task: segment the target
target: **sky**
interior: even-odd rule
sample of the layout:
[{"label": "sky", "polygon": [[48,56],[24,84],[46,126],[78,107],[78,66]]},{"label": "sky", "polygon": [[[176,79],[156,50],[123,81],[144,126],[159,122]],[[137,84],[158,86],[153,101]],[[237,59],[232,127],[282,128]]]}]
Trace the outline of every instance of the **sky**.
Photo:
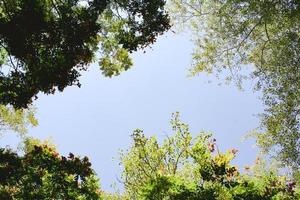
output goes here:
[{"label": "sky", "polygon": [[[169,120],[170,122],[172,112],[180,112],[182,121],[188,123],[191,131],[195,135],[203,131],[211,131],[214,135],[221,150],[232,148],[237,148],[239,152],[234,162],[241,167],[248,164],[252,164],[256,157],[257,150],[254,146],[254,140],[243,140],[245,134],[260,125],[257,115],[263,110],[258,92],[252,92],[253,83],[246,81],[243,92],[233,85],[222,84],[212,76],[208,77],[204,74],[194,77],[187,77],[191,62],[191,55],[193,46],[188,33],[176,35],[170,32],[159,38],[157,42],[144,53],[140,52],[133,55],[134,67],[117,77],[107,78],[102,75],[97,63],[92,64],[87,72],[83,73],[80,79],[82,85],[81,89],[75,86],[66,88],[63,92],[52,95],[46,95],[40,94],[38,99],[34,103],[36,110],[36,117],[39,121],[39,127],[29,128],[28,135],[42,139],[51,138],[57,146],[60,153],[66,155],[70,152],[82,156],[88,156],[101,181],[102,189],[112,191],[111,185],[120,179],[121,168],[118,161],[118,152],[129,147],[131,143],[130,136],[135,128],[143,129],[147,136],[156,135],[160,140],[171,134]],[[13,146],[19,141],[15,134],[7,134],[0,140],[0,145],[9,144]]]}]

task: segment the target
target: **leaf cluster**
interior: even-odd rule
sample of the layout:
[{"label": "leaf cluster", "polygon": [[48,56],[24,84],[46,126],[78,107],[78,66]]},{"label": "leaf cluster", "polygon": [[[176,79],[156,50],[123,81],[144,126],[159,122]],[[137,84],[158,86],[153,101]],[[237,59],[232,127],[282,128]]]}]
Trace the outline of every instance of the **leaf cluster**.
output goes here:
[{"label": "leaf cluster", "polygon": [[121,163],[124,167],[123,178],[125,189],[125,195],[129,196],[129,199],[166,200],[180,200],[184,199],[195,200],[214,200],[218,199],[223,200],[236,200],[240,199],[253,200],[261,199],[265,200],[278,199],[299,199],[300,195],[296,188],[295,182],[283,176],[278,175],[277,171],[272,169],[256,171],[254,170],[259,164],[248,169],[247,174],[242,174],[238,168],[231,164],[237,153],[236,149],[229,150],[224,153],[220,152],[216,144],[216,140],[211,137],[211,134],[205,133],[201,133],[194,139],[189,131],[188,125],[180,121],[178,113],[175,113],[171,122],[174,133],[174,135],[168,137],[160,144],[154,136],[148,138],[143,134],[141,130],[136,130],[133,135],[133,143],[130,149],[125,153],[121,154]]},{"label": "leaf cluster", "polygon": [[78,80],[82,70],[86,70],[88,65],[93,61],[100,44],[104,56],[99,62],[105,76],[117,75],[122,71],[127,70],[132,64],[128,53],[145,47],[153,43],[158,35],[169,29],[169,19],[164,9],[165,0],[145,1],[133,0],[129,1],[117,0],[70,0],[66,1],[54,0],[2,0],[0,5],[0,103],[5,105],[10,104],[16,107],[27,107],[32,101],[32,97],[36,97],[39,91],[50,95],[57,90],[62,91],[65,87],[73,85],[81,86]]},{"label": "leaf cluster", "polygon": [[39,125],[37,120],[34,116],[34,110],[33,108],[27,109],[15,109],[9,106],[0,105],[0,137],[4,132],[9,131],[13,131],[19,133],[20,135],[24,135],[27,131],[27,129],[28,125],[35,126]]},{"label": "leaf cluster", "polygon": [[86,156],[82,159],[70,153],[68,157],[60,156],[52,147],[45,144],[36,144],[36,142],[27,142],[27,145],[25,154],[21,156],[8,149],[0,149],[0,199],[12,200],[16,199],[21,200],[57,199],[92,200],[102,200],[97,179],[94,172],[91,168],[91,164]]}]

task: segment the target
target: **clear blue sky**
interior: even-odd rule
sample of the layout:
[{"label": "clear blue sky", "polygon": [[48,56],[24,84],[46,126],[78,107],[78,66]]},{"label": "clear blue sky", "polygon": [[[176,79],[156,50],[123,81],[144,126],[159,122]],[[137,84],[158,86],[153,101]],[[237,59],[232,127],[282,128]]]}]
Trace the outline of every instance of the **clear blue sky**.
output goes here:
[{"label": "clear blue sky", "polygon": [[[121,75],[110,79],[103,77],[97,64],[91,65],[88,72],[83,73],[81,78],[82,88],[70,87],[63,92],[52,95],[39,95],[39,99],[35,103],[37,110],[36,116],[40,122],[38,127],[29,129],[29,135],[43,139],[51,137],[58,146],[59,151],[63,154],[70,152],[90,158],[94,168],[101,179],[102,189],[111,190],[110,185],[119,178],[121,169],[118,165],[118,161],[113,159],[118,157],[118,150],[130,146],[130,135],[134,129],[139,128],[144,130],[147,135],[155,134],[159,139],[171,134],[169,123],[172,112],[179,111],[183,121],[189,123],[192,131],[196,134],[203,130],[212,131],[217,139],[220,148],[225,149],[233,147],[238,148],[239,152],[236,163],[241,166],[252,163],[256,155],[256,151],[253,147],[253,141],[242,142],[242,137],[249,131],[258,126],[258,119],[255,115],[262,111],[261,103],[258,97],[258,93],[254,93],[250,87],[251,83],[246,83],[245,91],[239,91],[234,85],[227,85],[217,86],[219,82],[212,77],[208,78],[204,75],[191,78],[187,77],[187,71],[191,62],[191,54],[193,46],[188,35],[176,35],[169,33],[160,37],[157,43],[144,54],[138,53],[134,54],[134,67]],[[15,144],[18,139],[11,134],[6,136],[1,140],[1,144]],[[212,84],[207,82],[213,80]]]}]

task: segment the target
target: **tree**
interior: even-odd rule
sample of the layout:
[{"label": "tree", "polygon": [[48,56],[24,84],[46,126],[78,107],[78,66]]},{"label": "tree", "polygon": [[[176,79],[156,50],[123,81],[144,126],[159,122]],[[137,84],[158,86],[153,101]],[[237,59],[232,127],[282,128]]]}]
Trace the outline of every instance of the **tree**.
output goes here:
[{"label": "tree", "polygon": [[[190,149],[191,151],[192,138],[187,125],[180,122],[178,113],[176,113],[173,120],[171,122],[175,135],[164,141],[162,146],[160,146],[155,136],[148,138],[143,134],[142,130],[136,129],[132,135],[133,143],[129,150],[121,153],[121,163],[124,168],[122,179],[123,178],[125,189],[131,199],[136,199],[139,197],[143,187],[151,180],[156,178],[161,173],[172,175],[178,174],[178,167],[192,164],[187,159]],[[204,134],[199,136],[198,141],[200,143],[209,136]],[[189,170],[189,175],[185,174],[181,174],[186,177],[195,178]]]},{"label": "tree", "polygon": [[0,199],[11,200],[17,199],[20,200],[41,200],[55,199],[94,200],[98,200],[102,199],[97,178],[87,157],[82,158],[82,159],[70,153],[68,157],[60,156],[55,149],[54,146],[46,143],[42,143],[35,139],[27,139],[25,142],[24,151],[24,155],[20,156],[11,150],[7,149],[0,149]]},{"label": "tree", "polygon": [[37,126],[38,123],[36,118],[34,116],[34,110],[33,108],[27,109],[15,109],[11,107],[2,105],[0,105],[0,136],[5,132],[9,131],[13,131],[19,133],[20,135],[24,135],[27,131],[27,129],[28,125]]},{"label": "tree", "polygon": [[[256,89],[261,89],[263,93],[263,101],[265,105],[265,111],[262,115],[261,130],[265,133],[257,134],[258,145],[266,152],[274,152],[273,156],[277,157],[284,165],[299,169],[300,165],[300,63],[300,0],[255,0],[251,1],[239,0],[170,0],[170,12],[175,24],[179,24],[189,28],[194,34],[195,48],[193,55],[193,66],[191,70],[192,76],[202,72],[219,74],[223,71],[230,72],[226,79],[235,80],[239,86],[244,78],[251,78],[257,81]],[[245,73],[250,66],[254,66],[250,74]]]},{"label": "tree", "polygon": [[97,50],[102,56],[99,63],[104,75],[110,77],[130,68],[131,64],[129,53],[145,47],[155,42],[157,36],[169,29],[169,19],[164,9],[165,1],[161,0],[142,1],[134,0],[70,0],[66,1],[50,0],[1,0],[0,6],[0,103],[5,105],[10,104],[16,107],[27,107],[32,101],[32,97],[36,97],[39,91],[48,94],[53,93],[57,90],[61,91],[66,87],[72,85],[80,85],[78,78],[82,70],[86,70],[88,65],[94,61]]},{"label": "tree", "polygon": [[295,182],[283,176],[279,176],[276,168],[269,168],[265,166],[262,160],[257,159],[256,165],[246,168],[247,172],[243,174],[239,171],[237,166],[230,164],[236,155],[237,151],[236,149],[229,150],[225,153],[220,152],[216,144],[216,140],[211,137],[211,134],[202,132],[194,138],[190,132],[188,125],[180,121],[178,113],[174,113],[171,123],[174,135],[168,137],[160,144],[154,136],[148,138],[143,134],[141,130],[136,130],[133,135],[133,143],[128,151],[121,153],[121,163],[124,167],[123,178],[125,189],[125,194],[129,199],[166,200],[180,200],[184,199],[191,200],[213,200],[217,199],[224,200],[235,200],[239,199],[252,200],[262,199],[267,200],[276,199],[280,200],[287,199],[291,200],[300,198],[299,189],[296,188]]}]

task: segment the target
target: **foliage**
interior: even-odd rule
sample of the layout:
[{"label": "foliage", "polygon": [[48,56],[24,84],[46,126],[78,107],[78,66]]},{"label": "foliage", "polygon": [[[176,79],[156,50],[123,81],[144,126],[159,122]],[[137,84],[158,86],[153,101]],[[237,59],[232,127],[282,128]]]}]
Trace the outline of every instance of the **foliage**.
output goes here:
[{"label": "foliage", "polygon": [[13,199],[24,200],[56,199],[97,200],[102,199],[99,188],[98,180],[94,172],[91,168],[91,164],[86,156],[82,159],[70,153],[68,157],[60,156],[54,148],[46,144],[41,143],[37,140],[28,139],[24,146],[25,154],[21,156],[8,149],[0,149],[0,199],[13,200]]},{"label": "foliage", "polygon": [[36,97],[39,91],[48,94],[53,93],[57,90],[62,91],[66,86],[75,85],[81,86],[78,79],[82,70],[86,70],[88,64],[94,61],[96,53],[99,47],[103,57],[99,61],[103,74],[110,77],[128,69],[132,64],[129,53],[148,46],[154,42],[157,36],[169,28],[169,19],[164,9],[165,0],[148,0],[144,1],[134,0],[70,0],[66,1],[52,0],[2,0],[0,4],[0,101],[3,105],[11,104],[16,107],[27,107],[32,101],[32,97]]},{"label": "foliage", "polygon": [[[193,67],[190,74],[195,75],[201,72],[205,72],[218,74],[223,71],[229,71],[228,80],[234,79],[239,85],[244,78],[252,78],[258,81],[256,89],[262,89],[263,93],[263,100],[266,107],[265,112],[262,116],[262,128],[266,132],[258,135],[258,145],[268,152],[274,151],[274,155],[286,165],[290,165],[295,169],[300,168],[300,132],[299,128],[300,124],[300,66],[300,0],[254,0],[250,1],[242,0],[170,0],[169,3],[170,12],[175,24],[180,24],[191,29],[194,35],[195,49],[193,56]],[[250,76],[244,73],[248,66],[255,66]]]},{"label": "foliage", "polygon": [[130,200],[127,196],[122,194],[116,193],[111,193],[105,192],[102,194],[103,198],[103,199],[108,200]]},{"label": "foliage", "polygon": [[174,135],[166,138],[161,145],[154,136],[148,138],[143,134],[141,130],[136,130],[133,135],[133,143],[131,147],[128,151],[121,154],[121,163],[124,167],[123,178],[125,189],[125,193],[131,199],[164,200],[180,200],[184,199],[189,200],[214,200],[218,199],[223,200],[236,200],[241,199],[250,200],[287,199],[291,200],[300,198],[299,193],[296,189],[295,182],[289,180],[283,176],[279,176],[275,169],[266,169],[258,160],[256,165],[252,167],[247,167],[247,174],[241,174],[236,166],[230,164],[236,155],[237,150],[233,149],[229,150],[224,153],[220,152],[215,144],[216,140],[211,137],[211,134],[201,133],[194,139],[189,131],[188,125],[180,121],[178,113],[174,113],[171,123]]},{"label": "foliage", "polygon": [[27,127],[28,125],[37,126],[38,123],[34,116],[34,111],[31,107],[31,109],[19,109],[17,110],[13,108],[8,106],[0,105],[0,136],[2,133],[2,131],[6,131],[11,130],[19,133],[22,135],[26,133],[27,131]]},{"label": "foliage", "polygon": [[[121,162],[124,167],[123,178],[126,191],[131,198],[131,199],[135,199],[139,196],[142,189],[149,181],[156,178],[160,174],[174,175],[178,173],[178,167],[182,165],[190,164],[187,159],[190,149],[191,151],[192,138],[187,126],[179,121],[178,114],[174,114],[174,119],[171,123],[174,131],[176,132],[175,136],[169,138],[160,146],[155,136],[148,138],[143,134],[142,130],[135,130],[132,136],[133,138],[133,142],[132,146],[128,152],[121,152]],[[198,141],[203,141],[207,136],[204,134],[199,136]],[[186,177],[190,177],[191,180],[195,178],[193,174],[189,172]]]}]

